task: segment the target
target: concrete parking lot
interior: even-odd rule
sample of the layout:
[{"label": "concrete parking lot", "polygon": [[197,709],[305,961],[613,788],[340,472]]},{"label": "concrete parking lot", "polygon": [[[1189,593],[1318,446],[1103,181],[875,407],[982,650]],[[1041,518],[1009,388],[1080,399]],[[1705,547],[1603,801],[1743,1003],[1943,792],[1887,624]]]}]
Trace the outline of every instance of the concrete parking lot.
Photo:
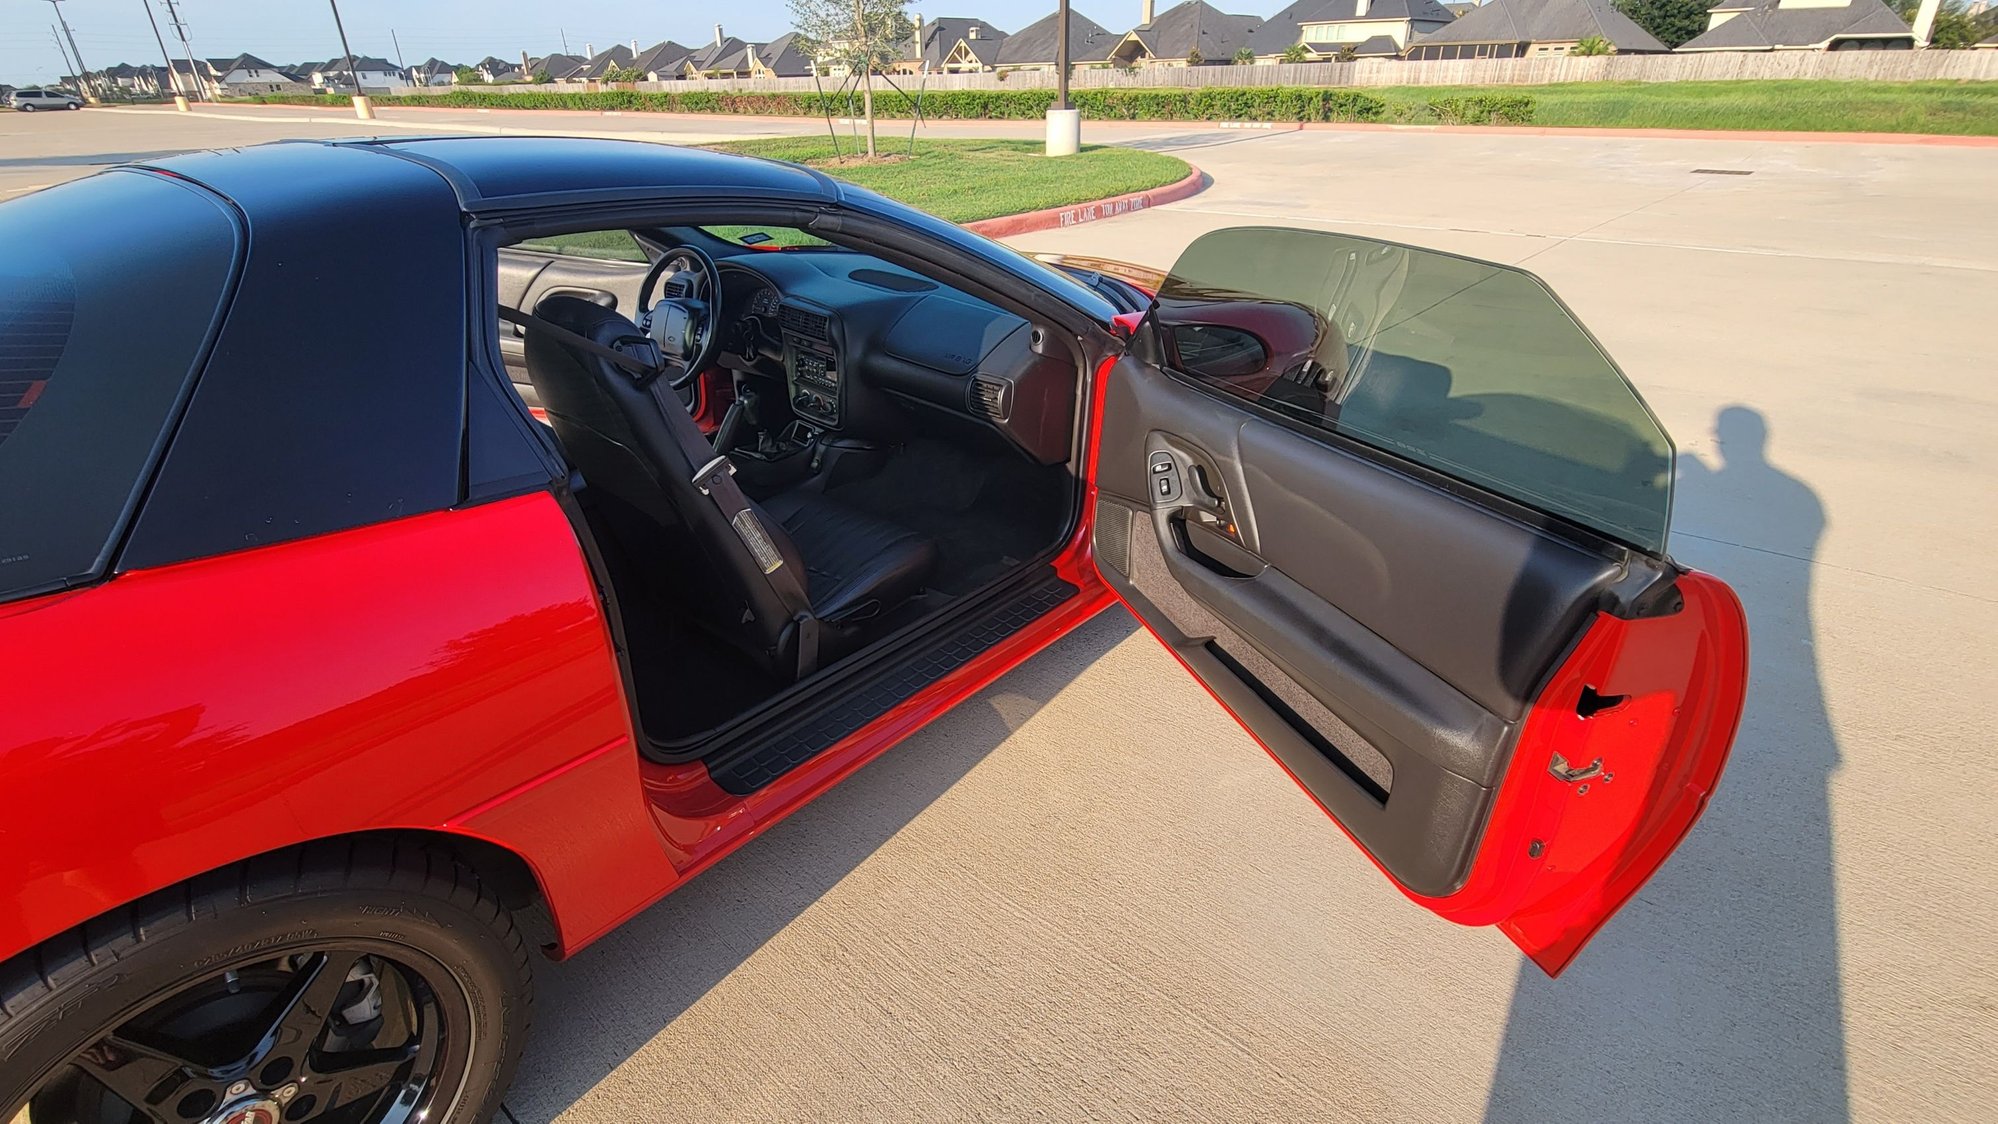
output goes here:
[{"label": "concrete parking lot", "polygon": [[[1730,580],[1748,606],[1754,651],[1749,709],[1723,789],[1682,850],[1559,981],[1547,981],[1496,932],[1449,927],[1405,901],[1121,611],[1100,618],[586,953],[543,971],[536,1036],[509,1107],[518,1124],[647,1120],[1993,1120],[1998,1108],[1998,759],[1982,745],[1998,714],[1998,596],[1983,586],[1983,551],[1998,548],[1998,387],[1991,321],[1998,312],[1998,148],[1326,131],[1251,133],[1158,125],[1097,130],[1095,138],[1176,151],[1212,174],[1211,189],[1180,205],[1015,240],[1023,246],[1165,264],[1190,238],[1218,226],[1253,223],[1331,227],[1522,264],[1547,278],[1618,358],[1680,444],[1673,554]],[[296,136],[459,128],[607,131],[700,140],[807,123],[392,113],[374,127],[299,112],[243,111],[240,119],[95,112],[0,118],[0,198],[147,154]],[[1032,124],[956,128],[1032,135]]]}]

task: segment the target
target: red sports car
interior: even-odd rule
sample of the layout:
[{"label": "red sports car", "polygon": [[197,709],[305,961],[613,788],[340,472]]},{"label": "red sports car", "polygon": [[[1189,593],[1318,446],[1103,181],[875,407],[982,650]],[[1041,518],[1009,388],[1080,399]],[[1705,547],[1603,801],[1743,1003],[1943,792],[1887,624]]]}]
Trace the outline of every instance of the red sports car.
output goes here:
[{"label": "red sports car", "polygon": [[1323,231],[1226,229],[1203,236],[1157,278],[1043,263],[802,167],[655,145],[567,138],[279,143],[118,169],[0,204],[0,843],[0,1120],[23,1123],[488,1120],[522,1049],[535,957],[571,955],[1095,613],[1121,600],[1413,901],[1459,924],[1496,925],[1554,974],[1666,859],[1715,789],[1743,703],[1746,632],[1729,588],[1667,559],[1671,442],[1602,349],[1536,279],[1503,266]]}]

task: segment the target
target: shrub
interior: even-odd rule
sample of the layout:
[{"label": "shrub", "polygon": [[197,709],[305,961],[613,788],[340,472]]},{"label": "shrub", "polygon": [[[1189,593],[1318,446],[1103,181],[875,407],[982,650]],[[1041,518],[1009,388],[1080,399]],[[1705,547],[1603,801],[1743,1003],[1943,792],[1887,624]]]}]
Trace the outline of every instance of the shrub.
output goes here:
[{"label": "shrub", "polygon": [[[1213,86],[1140,89],[1102,88],[1072,90],[1072,101],[1088,117],[1101,120],[1176,121],[1369,122],[1390,119],[1390,104],[1376,95],[1352,88],[1262,86],[1244,87]],[[858,101],[810,92],[737,92],[707,89],[644,91],[630,89],[501,91],[458,86],[434,95],[381,96],[375,104],[474,108],[676,112],[810,117],[858,113]],[[931,119],[1040,119],[1054,103],[1052,89],[930,90],[919,99],[923,114]],[[1458,123],[1516,123],[1532,120],[1533,98],[1520,93],[1435,98],[1404,119]],[[911,117],[918,99],[889,89],[875,94],[877,114],[884,117]],[[264,95],[251,99],[259,102],[310,105],[346,105],[345,95]]]},{"label": "shrub", "polygon": [[1612,55],[1616,52],[1615,46],[1601,35],[1592,35],[1581,38],[1570,51],[1571,55],[1588,57]]},{"label": "shrub", "polygon": [[1287,47],[1280,57],[1282,62],[1294,64],[1306,62],[1310,53],[1302,43],[1297,43]]},{"label": "shrub", "polygon": [[1256,57],[1253,48],[1245,46],[1236,51],[1232,60],[1235,65],[1254,65]]},{"label": "shrub", "polygon": [[1431,98],[1427,103],[1428,110],[1439,121],[1446,124],[1523,124],[1531,122],[1536,104],[1530,94],[1480,94]]}]

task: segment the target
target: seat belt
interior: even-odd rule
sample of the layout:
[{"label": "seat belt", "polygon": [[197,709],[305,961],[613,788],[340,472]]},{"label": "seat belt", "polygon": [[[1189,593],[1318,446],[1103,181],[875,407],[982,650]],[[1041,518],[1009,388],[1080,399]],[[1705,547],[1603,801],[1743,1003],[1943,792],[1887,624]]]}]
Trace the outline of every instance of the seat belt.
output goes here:
[{"label": "seat belt", "polygon": [[820,623],[811,608],[803,577],[786,563],[782,553],[765,529],[756,510],[734,481],[735,467],[726,455],[718,455],[662,375],[656,344],[644,338],[653,361],[602,344],[547,320],[501,305],[498,316],[506,322],[543,331],[632,375],[635,383],[648,390],[675,441],[690,464],[701,465],[691,478],[698,490],[710,498],[752,558],[797,628],[797,680],[802,680],[817,670]]}]

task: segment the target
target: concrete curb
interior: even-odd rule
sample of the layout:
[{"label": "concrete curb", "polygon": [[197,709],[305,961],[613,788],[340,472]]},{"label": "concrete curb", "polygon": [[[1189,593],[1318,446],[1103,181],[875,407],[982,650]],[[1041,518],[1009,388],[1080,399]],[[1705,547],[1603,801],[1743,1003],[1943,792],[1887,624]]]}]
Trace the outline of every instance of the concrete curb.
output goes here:
[{"label": "concrete curb", "polygon": [[1160,187],[1116,196],[1101,200],[998,217],[961,224],[967,229],[988,237],[996,238],[1050,229],[1063,228],[1114,217],[1185,199],[1203,190],[1211,181],[1200,169],[1189,164],[1189,174],[1180,180]]}]

